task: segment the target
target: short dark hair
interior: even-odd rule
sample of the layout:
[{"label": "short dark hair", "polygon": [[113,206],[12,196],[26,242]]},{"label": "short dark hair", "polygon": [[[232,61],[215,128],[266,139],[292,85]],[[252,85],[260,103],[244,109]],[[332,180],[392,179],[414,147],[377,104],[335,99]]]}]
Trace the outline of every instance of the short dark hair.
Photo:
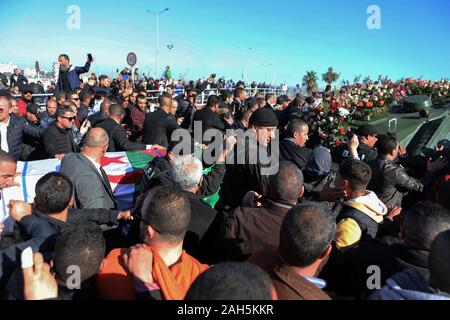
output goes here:
[{"label": "short dark hair", "polygon": [[16,164],[17,162],[13,156],[3,150],[0,149],[0,165],[6,163],[12,163]]},{"label": "short dark hair", "polygon": [[382,156],[383,157],[387,155],[397,148],[398,144],[397,140],[394,136],[390,135],[381,135],[378,137],[377,146],[378,156]]},{"label": "short dark hair", "polygon": [[265,97],[266,102],[267,101],[275,96],[274,95],[273,93],[267,93]]},{"label": "short dark hair", "polygon": [[234,96],[237,97],[239,97],[245,90],[242,88],[237,88],[234,92]]},{"label": "short dark hair", "polygon": [[106,243],[102,233],[98,225],[91,223],[79,224],[64,230],[58,237],[55,244],[54,265],[54,269],[58,283],[63,286],[67,285],[68,279],[72,273],[68,272],[71,266],[75,266],[79,267],[81,272],[80,279],[82,283],[90,279],[98,273],[105,254]]},{"label": "short dark hair", "polygon": [[100,75],[98,78],[99,83],[101,81],[110,78],[106,75]]},{"label": "short dark hair", "polygon": [[316,261],[325,251],[332,241],[335,234],[336,227],[336,223],[331,211],[323,205],[319,203],[310,202],[298,205],[290,210],[286,215],[281,226],[279,252],[282,258],[290,265],[298,267],[305,267],[310,265]]},{"label": "short dark hair", "polygon": [[73,186],[68,177],[61,173],[55,172],[51,172],[42,177],[37,183],[35,187],[35,200],[34,202],[37,209],[44,214],[55,214],[61,212],[68,207],[73,194]]},{"label": "short dark hair", "polygon": [[158,233],[161,238],[171,244],[177,244],[184,239],[191,217],[191,208],[190,203],[186,195],[180,190],[165,186],[158,186],[150,191],[147,197],[152,196],[151,200],[147,206],[142,211],[142,221],[153,227]]},{"label": "short dark hair", "polygon": [[223,92],[222,90],[221,99],[223,101],[225,101],[232,96],[233,96],[233,93],[232,92],[228,90],[224,90]]},{"label": "short dark hair", "polygon": [[206,271],[198,276],[191,286],[184,300],[271,300],[273,287],[272,281],[264,271],[258,267],[249,263],[220,263],[210,268]]},{"label": "short dark hair", "polygon": [[121,116],[125,114],[125,111],[123,107],[119,104],[111,104],[109,108],[109,114],[115,116]]},{"label": "short dark hair", "polygon": [[279,169],[277,174],[269,176],[268,189],[268,196],[274,200],[289,202],[296,201],[300,197],[300,193],[302,189],[304,180],[302,172],[295,164],[289,161],[281,161],[279,165]]},{"label": "short dark hair", "polygon": [[136,101],[139,100],[147,100],[146,96],[145,96],[141,94],[140,94],[136,97]]},{"label": "short dark hair", "polygon": [[358,193],[365,192],[371,178],[371,168],[367,164],[362,161],[358,160],[344,160],[340,165],[339,169],[339,173],[342,177],[350,182],[350,187],[353,192]]},{"label": "short dark hair", "polygon": [[286,131],[286,136],[290,138],[293,138],[295,133],[301,132],[306,127],[308,127],[308,124],[304,121],[300,119],[296,118],[293,118],[289,123],[287,128]]},{"label": "short dark hair", "polygon": [[437,204],[427,201],[420,201],[410,208],[405,214],[403,218],[403,235],[405,239],[405,244],[412,249],[429,251],[432,243],[436,236],[442,232],[450,229],[450,212],[441,206]]},{"label": "short dark hair", "polygon": [[213,95],[209,96],[209,97],[207,101],[207,107],[210,108],[214,107],[215,105],[220,104],[220,100],[217,95]]},{"label": "short dark hair", "polygon": [[55,115],[57,117],[62,117],[68,112],[73,112],[73,111],[70,105],[74,103],[69,101],[69,103],[63,103],[61,106],[57,107],[57,109]]},{"label": "short dark hair", "polygon": [[172,98],[165,95],[161,95],[158,100],[159,100],[159,103],[160,107],[168,106],[171,107],[171,102]]},{"label": "short dark hair", "polygon": [[68,55],[66,54],[62,54],[58,57],[61,57],[70,62],[70,59]]}]

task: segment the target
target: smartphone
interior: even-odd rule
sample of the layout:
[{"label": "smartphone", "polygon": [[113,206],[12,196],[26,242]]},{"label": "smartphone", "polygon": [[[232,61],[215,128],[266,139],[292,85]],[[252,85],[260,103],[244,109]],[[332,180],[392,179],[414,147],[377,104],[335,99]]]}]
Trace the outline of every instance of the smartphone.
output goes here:
[{"label": "smartphone", "polygon": [[353,138],[354,134],[352,131],[348,131],[346,134],[347,137],[349,141]]},{"label": "smartphone", "polygon": [[88,56],[88,61],[91,62],[93,61],[92,53],[91,55],[90,53],[86,56]]}]

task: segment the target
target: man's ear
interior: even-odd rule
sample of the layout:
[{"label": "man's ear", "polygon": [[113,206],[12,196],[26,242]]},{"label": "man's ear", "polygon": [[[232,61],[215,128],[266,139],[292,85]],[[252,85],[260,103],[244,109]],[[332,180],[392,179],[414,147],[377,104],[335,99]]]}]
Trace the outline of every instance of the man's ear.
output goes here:
[{"label": "man's ear", "polygon": [[319,258],[321,260],[323,260],[329,256],[332,250],[332,245],[330,244],[322,254]]},{"label": "man's ear", "polygon": [[200,187],[202,185],[204,178],[204,176],[202,175],[199,182],[198,186]]},{"label": "man's ear", "polygon": [[305,188],[304,187],[303,185],[300,191],[299,198],[303,197]]},{"label": "man's ear", "polygon": [[72,196],[69,203],[69,207],[73,207],[74,203],[74,197],[72,194]]},{"label": "man's ear", "polygon": [[152,226],[148,225],[146,229],[146,230],[148,237],[150,240],[155,238],[157,234],[157,232]]},{"label": "man's ear", "polygon": [[100,272],[106,267],[107,263],[107,259],[105,258],[104,258],[101,263],[99,268],[99,272]]}]

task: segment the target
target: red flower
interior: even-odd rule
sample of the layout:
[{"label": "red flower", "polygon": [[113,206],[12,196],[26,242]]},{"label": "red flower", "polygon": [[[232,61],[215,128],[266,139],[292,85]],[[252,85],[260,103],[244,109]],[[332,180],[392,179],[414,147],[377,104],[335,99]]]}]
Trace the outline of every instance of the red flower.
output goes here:
[{"label": "red flower", "polygon": [[346,119],[343,117],[339,117],[339,121],[342,122]]},{"label": "red flower", "polygon": [[370,101],[366,103],[366,107],[368,107],[369,108],[374,106],[374,103]]},{"label": "red flower", "polygon": [[339,139],[338,141],[335,142],[337,143],[335,143],[338,148],[342,143]]},{"label": "red flower", "polygon": [[363,107],[364,106],[363,102],[360,102],[356,105],[359,107]]},{"label": "red flower", "polygon": [[385,103],[382,99],[380,102],[381,107],[382,105],[383,107]]},{"label": "red flower", "polygon": [[320,112],[323,110],[322,106],[319,106],[315,109]]},{"label": "red flower", "polygon": [[339,133],[340,135],[344,135],[346,132],[347,131],[343,128],[341,128],[340,130],[339,128]]}]

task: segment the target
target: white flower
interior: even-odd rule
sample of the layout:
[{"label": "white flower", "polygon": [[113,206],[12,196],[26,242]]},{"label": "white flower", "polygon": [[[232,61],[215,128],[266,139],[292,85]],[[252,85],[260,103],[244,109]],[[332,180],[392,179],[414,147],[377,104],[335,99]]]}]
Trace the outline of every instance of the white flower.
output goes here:
[{"label": "white flower", "polygon": [[343,108],[339,108],[338,111],[340,116],[343,117],[347,117],[350,113],[347,109]]},{"label": "white flower", "polygon": [[334,120],[334,117],[329,117],[329,120],[332,124]]}]

